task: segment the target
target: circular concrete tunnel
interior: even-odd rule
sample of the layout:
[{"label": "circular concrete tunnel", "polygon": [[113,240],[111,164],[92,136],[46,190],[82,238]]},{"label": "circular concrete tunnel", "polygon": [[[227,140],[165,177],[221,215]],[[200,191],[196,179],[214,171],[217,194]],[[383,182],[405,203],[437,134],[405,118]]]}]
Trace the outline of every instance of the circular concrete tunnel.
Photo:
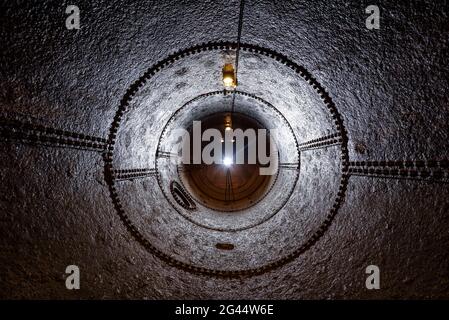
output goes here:
[{"label": "circular concrete tunnel", "polygon": [[[54,3],[19,8],[13,3],[8,5],[1,31],[7,43],[1,63],[6,69],[1,85],[0,142],[2,146],[1,245],[2,297],[25,298],[291,298],[411,298],[447,297],[449,285],[448,233],[449,181],[447,106],[445,73],[449,70],[443,52],[448,40],[440,38],[445,13],[432,6],[421,7],[383,4],[385,30],[368,31],[364,25],[364,4],[349,5],[325,2],[276,4],[261,1],[206,2],[201,6],[180,2],[150,5],[137,0],[125,6],[101,1],[94,5],[80,2],[81,13],[85,12],[81,30],[63,30],[59,21],[64,11]],[[203,129],[217,128],[224,133],[228,116],[235,128],[268,129],[277,165],[272,175],[260,175],[261,165],[179,165],[179,128],[191,133],[194,120],[203,122]],[[71,292],[64,287],[66,265],[79,265],[83,281],[82,289]],[[379,265],[382,277],[382,290],[365,289],[366,266]],[[237,87],[223,87],[223,66],[234,65]],[[417,23],[403,27],[404,17]]]},{"label": "circular concrete tunnel", "polygon": [[[106,157],[106,175],[110,175],[111,197],[119,214],[129,229],[143,245],[169,263],[189,271],[210,275],[233,276],[259,274],[284,264],[306,250],[321,236],[330,224],[344,196],[347,178],[343,173],[347,164],[346,134],[338,111],[326,92],[306,70],[274,52],[243,44],[209,43],[179,52],[150,69],[132,85],[118,110],[111,127],[109,152]],[[216,204],[211,207],[211,200],[200,201],[185,188],[179,165],[171,159],[179,154],[173,151],[176,136],[170,133],[177,129],[190,127],[194,121],[228,112],[233,115],[237,111],[262,123],[260,127],[271,129],[273,142],[277,145],[278,165],[267,187],[249,207],[230,198],[230,206],[238,206],[237,210],[229,210]],[[224,92],[220,74],[222,67],[237,48],[241,50],[239,60],[238,91]],[[155,176],[140,182],[115,183],[114,168],[147,168],[155,168]],[[314,148],[334,145],[321,154],[304,155],[300,164],[300,139],[305,141],[331,135],[334,139],[312,144]],[[178,195],[172,193],[172,183],[177,183],[179,192],[191,203],[191,207],[176,202]],[[240,165],[233,165],[229,171],[237,170]],[[179,100],[189,102],[178,106]],[[253,176],[260,177],[257,171],[253,171]],[[228,179],[236,180],[235,173]],[[159,188],[154,188],[156,180]],[[189,170],[182,166],[181,170]]]}]

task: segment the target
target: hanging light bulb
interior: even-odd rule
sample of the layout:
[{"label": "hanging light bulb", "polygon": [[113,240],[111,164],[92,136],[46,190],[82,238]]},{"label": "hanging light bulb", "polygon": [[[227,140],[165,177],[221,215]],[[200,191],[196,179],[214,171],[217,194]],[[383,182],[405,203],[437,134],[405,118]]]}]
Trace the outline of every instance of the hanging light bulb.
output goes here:
[{"label": "hanging light bulb", "polygon": [[225,117],[224,124],[225,130],[227,131],[232,129],[232,119],[231,115],[227,114]]},{"label": "hanging light bulb", "polygon": [[226,157],[223,159],[223,163],[226,167],[230,167],[232,165],[233,161],[231,157]]},{"label": "hanging light bulb", "polygon": [[236,87],[236,78],[234,68],[232,64],[225,64],[222,70],[223,76],[223,86],[224,84],[225,88],[229,88],[231,89]]}]

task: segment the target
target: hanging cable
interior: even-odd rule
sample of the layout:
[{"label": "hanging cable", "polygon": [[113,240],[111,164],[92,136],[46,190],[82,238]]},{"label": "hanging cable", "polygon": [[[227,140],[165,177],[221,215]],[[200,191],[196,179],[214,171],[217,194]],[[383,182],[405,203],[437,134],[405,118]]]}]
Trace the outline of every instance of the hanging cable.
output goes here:
[{"label": "hanging cable", "polygon": [[[238,85],[238,77],[239,57],[240,48],[242,29],[243,24],[244,6],[244,0],[240,0],[240,5],[239,20],[238,24],[237,45],[236,51],[235,66],[235,71],[236,85]],[[234,89],[232,100],[231,113],[235,112],[234,111],[235,105],[235,98],[236,94]]]},{"label": "hanging cable", "polygon": [[235,201],[234,191],[232,182],[232,178],[230,169],[227,169],[226,174],[226,181],[225,196],[225,200],[226,202]]}]

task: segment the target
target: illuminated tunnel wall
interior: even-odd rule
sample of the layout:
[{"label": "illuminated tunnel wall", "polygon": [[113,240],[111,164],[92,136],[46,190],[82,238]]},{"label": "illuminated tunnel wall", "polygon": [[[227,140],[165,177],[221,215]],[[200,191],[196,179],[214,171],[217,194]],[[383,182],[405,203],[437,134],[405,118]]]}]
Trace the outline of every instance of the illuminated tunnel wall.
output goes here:
[{"label": "illuminated tunnel wall", "polygon": [[[367,2],[324,1],[285,3],[247,0],[239,18],[240,1],[204,1],[200,3],[130,1],[125,5],[115,1],[77,2],[81,12],[81,30],[66,30],[64,6],[55,0],[41,4],[9,2],[3,5],[0,98],[0,240],[0,294],[2,298],[263,298],[267,299],[334,298],[447,298],[449,290],[449,185],[447,72],[447,12],[435,4],[398,4],[378,0],[382,15],[380,31],[365,28]],[[278,129],[273,135],[279,150],[279,169],[265,193],[245,209],[234,212],[219,212],[194,196],[182,177],[182,169],[171,163],[169,131],[206,116],[230,111],[233,104],[235,111],[251,117],[268,129]],[[238,55],[238,85],[235,91],[224,91],[221,74],[224,63],[233,63]],[[81,268],[82,289],[69,292],[64,286],[65,268],[72,263]],[[381,290],[366,290],[366,266],[377,265],[381,272]]]}]

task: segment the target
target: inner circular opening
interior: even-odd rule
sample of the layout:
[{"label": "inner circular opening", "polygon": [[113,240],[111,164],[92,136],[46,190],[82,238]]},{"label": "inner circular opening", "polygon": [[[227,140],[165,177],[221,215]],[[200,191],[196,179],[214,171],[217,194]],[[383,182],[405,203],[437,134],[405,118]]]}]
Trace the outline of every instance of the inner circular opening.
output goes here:
[{"label": "inner circular opening", "polygon": [[[214,129],[220,132],[221,153],[217,156],[221,161],[208,164],[204,157],[205,150],[215,157],[215,151],[210,149],[211,143],[215,143],[215,137],[201,141],[201,163],[184,164],[183,170],[178,172],[180,178],[190,194],[199,202],[205,206],[220,211],[236,211],[246,209],[261,200],[269,190],[277,174],[266,175],[262,174],[260,169],[268,166],[259,155],[263,153],[268,157],[270,150],[270,141],[268,131],[263,125],[250,116],[240,113],[230,113],[220,112],[199,119],[201,126],[201,137],[204,137],[205,130]],[[193,155],[194,151],[195,137],[193,123],[188,129],[190,140],[189,146]],[[244,138],[240,140],[234,135],[240,128]]]}]

